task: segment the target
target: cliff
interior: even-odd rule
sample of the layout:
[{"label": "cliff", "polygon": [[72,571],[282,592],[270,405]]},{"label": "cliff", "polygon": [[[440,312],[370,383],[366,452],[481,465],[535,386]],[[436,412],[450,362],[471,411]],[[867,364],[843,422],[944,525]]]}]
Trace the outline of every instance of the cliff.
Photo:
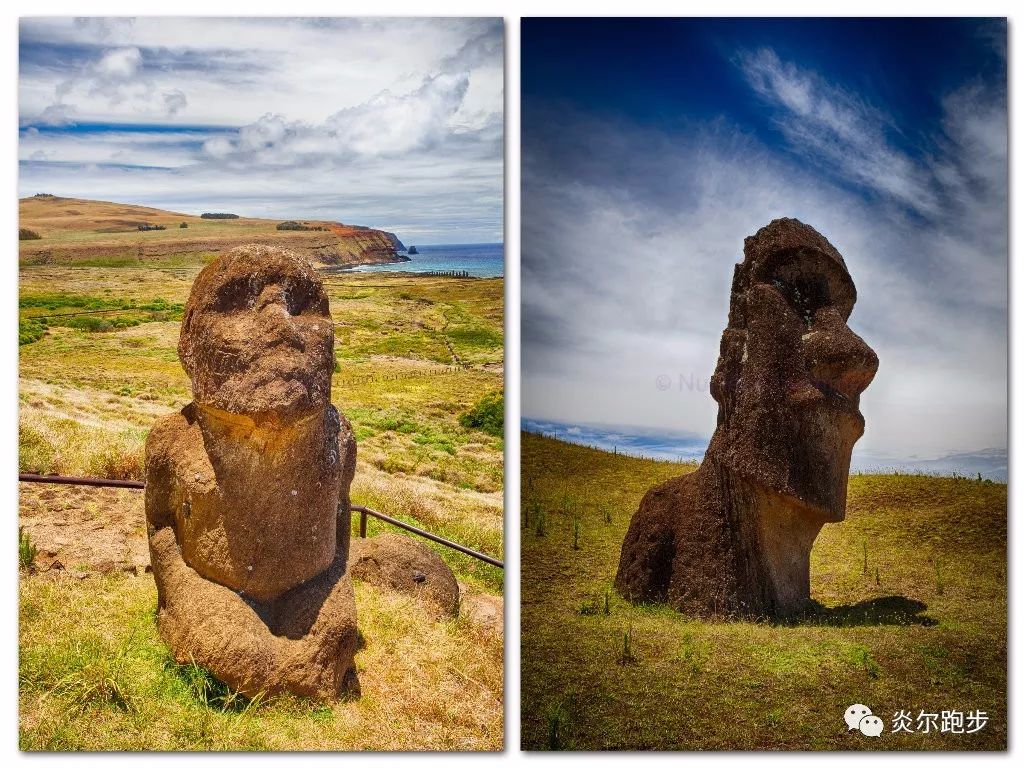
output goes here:
[{"label": "cliff", "polygon": [[[283,219],[238,218],[234,219],[204,219],[199,216],[128,204],[41,195],[19,200],[19,226],[38,232],[40,239],[19,241],[19,263],[24,264],[149,261],[173,256],[177,261],[206,260],[213,254],[238,245],[256,242],[288,248],[307,255],[317,264],[335,266],[401,262],[409,259],[397,252],[405,248],[394,234],[366,227],[309,219],[310,231],[280,231],[275,228]],[[161,230],[140,231],[139,226],[164,226]]]}]

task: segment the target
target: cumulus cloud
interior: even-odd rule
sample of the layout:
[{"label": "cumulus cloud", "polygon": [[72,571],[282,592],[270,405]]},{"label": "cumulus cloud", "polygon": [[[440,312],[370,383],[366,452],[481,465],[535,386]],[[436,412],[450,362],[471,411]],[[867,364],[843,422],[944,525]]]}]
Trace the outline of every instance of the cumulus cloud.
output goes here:
[{"label": "cumulus cloud", "polygon": [[[144,54],[137,46],[120,46],[97,50],[92,58],[80,63],[55,84],[53,91],[53,101],[36,116],[23,116],[22,121],[52,124],[71,122],[70,117],[79,114],[78,102],[102,100],[110,107],[122,105],[138,114],[174,116],[188,105],[185,92],[177,88],[161,90],[153,76],[144,70]],[[62,118],[55,123],[54,115]]]},{"label": "cumulus cloud", "polygon": [[208,142],[204,148],[211,157],[232,161],[277,164],[300,163],[308,159],[338,163],[347,161],[354,156],[373,157],[394,156],[430,149],[444,142],[455,130],[451,120],[460,108],[468,86],[468,75],[442,75],[426,76],[419,87],[406,94],[395,94],[388,90],[380,92],[362,104],[340,110],[317,125],[288,120],[281,114],[266,114],[253,123],[242,127],[234,140],[219,137]]},{"label": "cumulus cloud", "polygon": [[93,69],[94,73],[100,77],[114,81],[127,80],[136,74],[142,62],[142,55],[137,47],[118,48],[105,52],[96,63]]},{"label": "cumulus cloud", "polygon": [[122,200],[191,211],[215,208],[273,217],[338,219],[397,231],[409,243],[501,241],[503,234],[503,27],[499,19],[434,19],[140,18],[130,25],[48,18],[21,21],[19,97],[21,132],[19,186],[23,195],[41,191]]},{"label": "cumulus cloud", "polygon": [[56,103],[45,108],[36,118],[34,122],[44,125],[56,126],[59,125],[66,125],[72,122],[76,111],[72,105]]},{"label": "cumulus cloud", "polygon": [[187,106],[187,98],[181,90],[175,89],[173,90],[164,92],[162,95],[164,106],[168,116],[173,116],[182,110]]}]

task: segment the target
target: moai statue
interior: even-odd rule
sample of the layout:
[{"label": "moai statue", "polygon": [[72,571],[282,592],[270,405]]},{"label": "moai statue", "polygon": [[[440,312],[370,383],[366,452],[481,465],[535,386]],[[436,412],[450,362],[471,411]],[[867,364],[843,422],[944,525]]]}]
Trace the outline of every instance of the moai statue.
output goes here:
[{"label": "moai statue", "polygon": [[356,446],[350,425],[330,403],[334,356],[334,329],[324,287],[307,259],[282,249],[249,244],[215,258],[196,278],[184,311],[178,353],[192,383],[194,402],[157,422],[146,443],[146,512],[152,565],[158,591],[158,629],[179,663],[197,662],[226,684],[247,696],[285,691],[326,700],[359,692],[354,662],[357,638],[355,601],[347,566],[350,532],[349,488],[354,474]]},{"label": "moai statue", "polygon": [[804,610],[810,599],[809,557],[813,542],[825,523],[844,520],[851,449],[865,429],[858,398],[877,372],[878,356],[846,325],[857,295],[840,253],[816,230],[794,219],[778,219],[744,241],[744,261],[735,267],[728,321],[710,391],[719,405],[717,426],[701,466],[695,471],[649,489],[631,522],[623,544],[615,584],[619,592],[635,602],[662,602],[692,616],[789,617]]}]

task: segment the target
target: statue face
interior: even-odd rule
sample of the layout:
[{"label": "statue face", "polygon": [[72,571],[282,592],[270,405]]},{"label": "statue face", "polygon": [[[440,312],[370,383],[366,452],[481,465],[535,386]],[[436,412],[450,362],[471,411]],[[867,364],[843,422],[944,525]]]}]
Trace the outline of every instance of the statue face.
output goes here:
[{"label": "statue face", "polygon": [[859,397],[877,372],[878,360],[873,350],[846,325],[856,297],[853,285],[841,260],[815,247],[795,247],[772,252],[766,257],[741,265],[736,274],[729,328],[723,338],[722,352],[712,391],[721,406],[720,425],[725,424],[723,443],[725,461],[751,482],[787,497],[826,522],[844,519],[849,464],[853,445],[864,432],[864,420],[859,408]]},{"label": "statue face", "polygon": [[310,263],[290,252],[264,246],[242,246],[215,260],[196,278],[185,312],[178,352],[192,380],[195,401],[233,413],[295,415],[328,405],[334,362],[333,348],[334,330],[326,294]]}]

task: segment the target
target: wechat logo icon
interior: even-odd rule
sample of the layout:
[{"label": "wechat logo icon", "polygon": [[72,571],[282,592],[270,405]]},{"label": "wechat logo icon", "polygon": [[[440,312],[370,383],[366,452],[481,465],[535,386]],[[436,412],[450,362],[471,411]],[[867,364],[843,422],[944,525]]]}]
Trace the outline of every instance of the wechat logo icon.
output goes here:
[{"label": "wechat logo icon", "polygon": [[874,715],[868,707],[862,704],[853,704],[845,710],[844,718],[849,730],[859,730],[864,736],[875,737],[880,736],[884,728],[882,719]]}]

